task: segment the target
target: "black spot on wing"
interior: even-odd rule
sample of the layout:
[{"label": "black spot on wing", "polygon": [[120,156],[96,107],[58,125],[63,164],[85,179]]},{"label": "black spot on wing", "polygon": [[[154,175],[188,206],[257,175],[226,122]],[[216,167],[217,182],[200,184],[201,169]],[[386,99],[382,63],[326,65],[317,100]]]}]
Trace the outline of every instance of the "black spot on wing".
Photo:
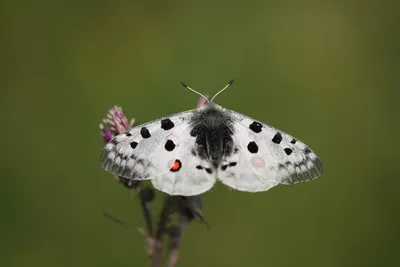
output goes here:
[{"label": "black spot on wing", "polygon": [[258,144],[257,146],[256,142],[252,141],[247,145],[247,150],[249,150],[249,152],[254,154],[258,152]]},{"label": "black spot on wing", "polygon": [[231,163],[227,164],[221,166],[221,170],[224,171],[229,167],[233,167],[237,165],[237,162],[229,162]]},{"label": "black spot on wing", "polygon": [[169,130],[173,128],[174,127],[174,123],[168,118],[164,119],[161,122],[161,128],[165,130]]},{"label": "black spot on wing", "polygon": [[285,148],[284,150],[287,155],[289,155],[294,151],[290,148]]},{"label": "black spot on wing", "polygon": [[199,165],[195,167],[197,168],[195,169],[199,169],[200,170],[204,168],[200,165]]},{"label": "black spot on wing", "polygon": [[251,143],[250,141],[247,147],[247,148],[250,153],[254,153],[253,154],[258,152],[258,146],[253,140]]},{"label": "black spot on wing", "polygon": [[252,131],[256,133],[260,133],[262,130],[262,125],[259,123],[255,121],[253,121],[249,126],[249,127]]},{"label": "black spot on wing", "polygon": [[280,143],[282,140],[282,136],[280,132],[277,132],[273,138],[272,141],[273,142],[277,144],[281,144]]},{"label": "black spot on wing", "polygon": [[294,144],[298,141],[296,139],[292,139],[290,143],[293,144]]},{"label": "black spot on wing", "polygon": [[151,137],[149,130],[145,127],[142,127],[140,133],[142,137],[143,138],[145,139]]},{"label": "black spot on wing", "polygon": [[205,168],[206,172],[209,174],[213,173],[212,172],[212,169],[210,168]]},{"label": "black spot on wing", "polygon": [[131,148],[134,149],[137,147],[138,143],[134,141],[130,143]]},{"label": "black spot on wing", "polygon": [[125,135],[128,137],[133,135],[129,132],[129,131],[129,130],[125,132]]},{"label": "black spot on wing", "polygon": [[165,149],[168,151],[172,151],[176,146],[172,140],[167,140],[167,142],[165,144]]},{"label": "black spot on wing", "polygon": [[304,150],[305,155],[306,154],[309,154],[313,152],[309,149],[311,148],[306,147]]}]

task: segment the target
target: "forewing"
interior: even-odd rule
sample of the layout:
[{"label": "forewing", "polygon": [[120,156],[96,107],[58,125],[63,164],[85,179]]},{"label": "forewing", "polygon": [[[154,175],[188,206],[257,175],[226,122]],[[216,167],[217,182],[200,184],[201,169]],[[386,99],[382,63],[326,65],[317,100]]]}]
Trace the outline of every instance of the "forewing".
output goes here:
[{"label": "forewing", "polygon": [[[229,111],[231,114],[234,132],[233,137],[236,148],[230,156],[224,160],[227,166],[224,171],[222,168],[218,170],[218,178],[225,184],[237,190],[253,192],[260,191],[265,191],[278,184],[290,184],[308,181],[316,178],[322,174],[323,170],[321,161],[318,157],[308,146],[284,132],[239,113]],[[228,164],[234,165],[236,163],[235,167]]]},{"label": "forewing", "polygon": [[172,195],[185,195],[183,196],[196,195],[204,192],[212,187],[216,180],[215,175],[196,169],[196,167],[207,164],[199,160],[193,153],[195,146],[195,138],[190,136],[190,126],[189,121],[195,110],[191,110],[173,115],[137,126],[117,136],[108,143],[104,148],[101,156],[100,163],[101,167],[110,172],[119,176],[135,180],[140,180],[153,179],[152,182],[155,188]]},{"label": "forewing", "polygon": [[[186,122],[193,113],[193,110],[173,115],[146,123],[132,128],[122,134],[116,136],[110,142],[106,144],[102,152],[100,162],[101,167],[110,172],[123,177],[138,180],[150,179],[164,172],[169,171],[167,161],[173,161],[173,154],[163,153],[165,149],[165,143],[169,136],[174,135],[179,136],[185,131],[188,126]],[[153,159],[157,157],[157,153],[162,153],[164,161],[159,161]]]}]

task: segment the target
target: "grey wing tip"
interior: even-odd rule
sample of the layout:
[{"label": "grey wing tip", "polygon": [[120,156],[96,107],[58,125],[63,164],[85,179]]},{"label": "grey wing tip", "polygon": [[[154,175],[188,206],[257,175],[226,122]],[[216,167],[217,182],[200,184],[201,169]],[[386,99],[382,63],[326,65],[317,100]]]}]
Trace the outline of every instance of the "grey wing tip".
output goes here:
[{"label": "grey wing tip", "polygon": [[306,181],[310,181],[315,179],[319,177],[323,174],[323,168],[322,161],[317,156],[317,158],[313,160],[313,162],[314,168],[309,169],[306,173],[308,176],[307,178],[306,176]]},{"label": "grey wing tip", "polygon": [[292,173],[284,183],[287,184],[294,184],[302,182],[306,182],[311,181],[319,177],[323,174],[323,168],[322,161],[318,157],[312,161],[313,165],[313,167],[304,172],[296,172]]},{"label": "grey wing tip", "polygon": [[101,155],[99,164],[101,168],[105,169],[107,171],[112,173],[116,175],[119,175],[121,172],[121,166],[117,164],[115,164],[114,159],[110,158],[109,157],[109,153],[113,151],[106,151],[108,150],[104,149]]},{"label": "grey wing tip", "polygon": [[103,150],[100,157],[99,164],[101,168],[106,168],[108,157],[107,159],[108,154],[106,150]]},{"label": "grey wing tip", "polygon": [[108,157],[109,151],[105,150],[104,149],[101,155],[99,163],[100,167],[106,170],[107,171],[111,172],[112,169],[114,164],[113,164],[111,159],[109,158]]},{"label": "grey wing tip", "polygon": [[320,158],[317,158],[314,163],[314,165],[318,173],[318,176],[321,176],[323,173],[323,164]]},{"label": "grey wing tip", "polygon": [[133,176],[138,174],[132,171],[132,169],[120,164],[115,164],[115,159],[111,158],[109,158],[109,154],[110,152],[114,152],[113,150],[109,151],[105,149],[104,149],[101,155],[99,164],[101,168],[115,175],[126,178],[127,179],[131,179],[135,178]]},{"label": "grey wing tip", "polygon": [[315,179],[319,177],[323,174],[323,168],[322,161],[318,157],[312,161],[313,165],[313,168],[311,168],[304,174],[307,174],[306,181],[310,181]]}]

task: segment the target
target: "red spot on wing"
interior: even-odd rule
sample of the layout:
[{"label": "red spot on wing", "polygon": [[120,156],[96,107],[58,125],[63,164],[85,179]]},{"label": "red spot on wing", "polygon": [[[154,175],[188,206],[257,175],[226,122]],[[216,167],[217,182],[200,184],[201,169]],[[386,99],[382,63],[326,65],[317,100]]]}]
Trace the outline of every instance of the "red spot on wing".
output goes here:
[{"label": "red spot on wing", "polygon": [[182,164],[180,160],[176,159],[172,164],[171,168],[169,169],[174,172],[175,172],[179,170],[181,168]]}]

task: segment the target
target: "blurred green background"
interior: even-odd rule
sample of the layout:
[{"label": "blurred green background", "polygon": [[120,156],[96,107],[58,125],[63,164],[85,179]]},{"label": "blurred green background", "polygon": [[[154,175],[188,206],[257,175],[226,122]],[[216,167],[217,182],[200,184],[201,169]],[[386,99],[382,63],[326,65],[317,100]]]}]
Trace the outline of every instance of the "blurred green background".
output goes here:
[{"label": "blurred green background", "polygon": [[[198,96],[180,86],[182,80],[205,94],[214,94],[231,79],[238,79],[234,85],[218,97],[217,103],[227,108],[246,114],[291,134],[308,144],[324,161],[325,174],[310,183],[276,187],[267,192],[254,194],[232,191],[220,184],[204,196],[204,213],[211,226],[209,231],[195,221],[184,234],[180,266],[399,266],[400,215],[399,178],[396,165],[399,161],[399,33],[399,6],[393,1],[260,1],[41,1],[2,1],[0,5],[0,57],[0,102],[2,130],[0,266],[147,266],[148,260],[144,248],[144,238],[139,232],[121,227],[100,215],[104,210],[137,227],[143,227],[144,223],[137,199],[97,165],[103,145],[98,126],[108,109],[116,104],[121,105],[126,115],[142,122],[195,107]],[[163,198],[158,194],[158,206]]]}]

